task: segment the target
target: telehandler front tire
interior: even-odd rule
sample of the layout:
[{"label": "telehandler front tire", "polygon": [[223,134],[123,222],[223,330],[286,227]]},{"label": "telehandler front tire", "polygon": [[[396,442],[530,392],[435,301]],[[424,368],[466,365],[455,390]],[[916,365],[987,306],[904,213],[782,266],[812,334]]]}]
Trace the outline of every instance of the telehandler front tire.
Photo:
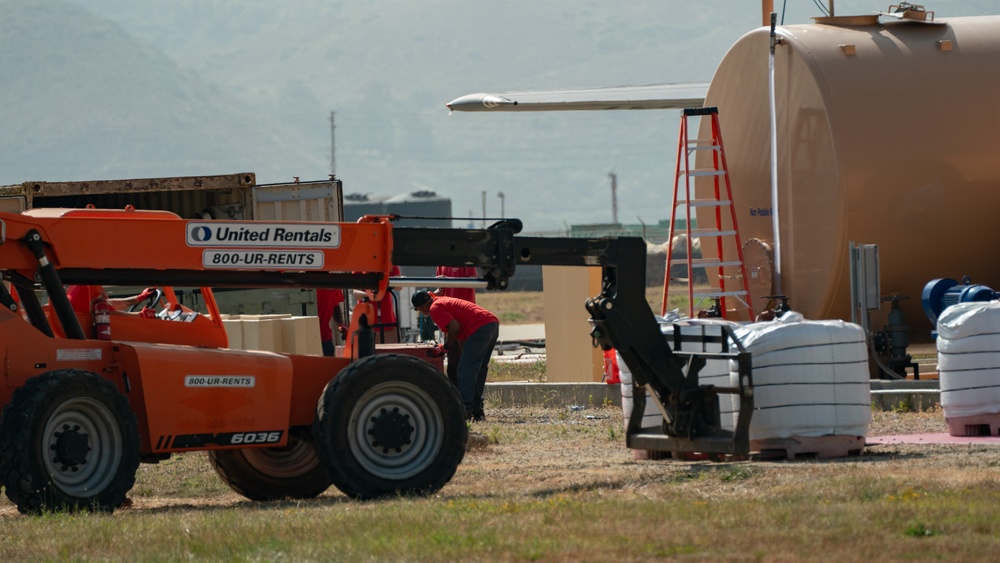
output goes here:
[{"label": "telehandler front tire", "polygon": [[223,481],[236,492],[253,501],[267,501],[285,499],[303,499],[316,497],[330,487],[331,481],[316,452],[309,430],[292,430],[286,447],[252,448],[208,451],[210,464]]},{"label": "telehandler front tire", "polygon": [[352,498],[369,499],[399,495],[405,496],[433,494],[452,478],[464,456],[468,434],[463,407],[456,390],[442,373],[426,362],[412,356],[384,354],[364,358],[343,369],[327,386],[319,401],[314,429],[317,449],[334,485]]},{"label": "telehandler front tire", "polygon": [[137,421],[126,399],[112,383],[90,372],[70,369],[48,372],[30,379],[17,391],[3,411],[0,423],[0,480],[6,484],[6,494],[22,513],[37,513],[49,510],[94,510],[110,512],[122,504],[133,485],[140,460]]}]

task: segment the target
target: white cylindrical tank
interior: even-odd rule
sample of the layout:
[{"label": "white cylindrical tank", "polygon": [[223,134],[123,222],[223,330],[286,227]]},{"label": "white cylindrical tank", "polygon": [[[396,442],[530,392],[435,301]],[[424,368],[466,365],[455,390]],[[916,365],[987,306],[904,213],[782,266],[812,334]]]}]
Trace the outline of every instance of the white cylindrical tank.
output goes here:
[{"label": "white cylindrical tank", "polygon": [[[790,296],[792,307],[809,318],[851,318],[848,242],[879,244],[882,294],[897,293],[911,297],[900,303],[916,337],[927,336],[932,328],[920,309],[921,288],[931,279],[969,275],[978,283],[1000,284],[1000,241],[992,219],[1000,202],[1000,16],[941,19],[934,23],[897,22],[853,27],[818,24],[782,26],[775,58],[782,292]],[[755,238],[773,246],[768,97],[769,29],[761,28],[744,35],[730,49],[718,67],[704,105],[718,107],[741,240]],[[750,275],[756,308],[773,289],[769,276]],[[701,152],[697,167],[708,168],[706,150]],[[703,120],[701,137],[707,136],[708,120]],[[752,272],[769,264],[747,264]],[[699,216],[699,223],[710,224],[709,216]]]}]

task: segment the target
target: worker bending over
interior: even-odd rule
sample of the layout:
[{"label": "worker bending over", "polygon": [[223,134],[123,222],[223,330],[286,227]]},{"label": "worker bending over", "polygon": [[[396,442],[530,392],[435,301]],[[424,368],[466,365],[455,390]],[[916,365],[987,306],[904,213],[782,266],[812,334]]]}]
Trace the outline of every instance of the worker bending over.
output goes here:
[{"label": "worker bending over", "polygon": [[428,351],[428,355],[435,357],[443,355],[456,346],[461,346],[462,354],[457,368],[458,389],[465,411],[466,420],[485,421],[483,396],[490,358],[498,337],[499,321],[495,315],[473,303],[460,299],[437,296],[424,290],[419,290],[412,295],[411,302],[415,310],[430,317],[444,334],[444,343]]},{"label": "worker bending over", "polygon": [[[477,268],[469,266],[437,266],[435,277],[460,278],[476,278],[478,274]],[[476,303],[475,288],[445,287],[432,291],[437,296],[451,297],[471,302]],[[450,382],[458,388],[457,368],[461,359],[461,347],[452,347],[447,354],[447,364],[446,373]]]}]

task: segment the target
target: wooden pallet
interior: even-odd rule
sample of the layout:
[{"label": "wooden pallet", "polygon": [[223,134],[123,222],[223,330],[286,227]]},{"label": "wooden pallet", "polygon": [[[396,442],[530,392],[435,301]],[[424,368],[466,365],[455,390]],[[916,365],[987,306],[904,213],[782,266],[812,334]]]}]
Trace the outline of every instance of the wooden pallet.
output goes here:
[{"label": "wooden pallet", "polygon": [[984,414],[962,417],[958,417],[946,418],[950,436],[963,437],[988,436],[995,436],[1000,435],[1000,414]]},{"label": "wooden pallet", "polygon": [[[645,450],[633,450],[634,460],[654,460],[671,459],[679,461],[745,461],[794,460],[796,456],[819,458],[835,458],[862,454],[865,443],[865,436],[854,436],[837,435],[817,437],[795,437],[783,439],[752,440],[750,444],[751,453],[748,457],[724,454],[710,454],[690,452],[665,452]],[[1000,414],[997,419],[1000,424]]]},{"label": "wooden pallet", "polygon": [[845,457],[853,455],[861,455],[864,449],[865,437],[860,436],[834,435],[817,437],[795,437],[779,439],[752,440],[750,446],[752,451],[756,453],[751,456],[751,460],[765,460],[784,459],[793,460],[797,456],[821,458],[828,458]]},{"label": "wooden pallet", "polygon": [[654,450],[649,450],[633,449],[632,452],[634,460],[657,460],[670,459],[671,456],[671,452],[658,451]]}]

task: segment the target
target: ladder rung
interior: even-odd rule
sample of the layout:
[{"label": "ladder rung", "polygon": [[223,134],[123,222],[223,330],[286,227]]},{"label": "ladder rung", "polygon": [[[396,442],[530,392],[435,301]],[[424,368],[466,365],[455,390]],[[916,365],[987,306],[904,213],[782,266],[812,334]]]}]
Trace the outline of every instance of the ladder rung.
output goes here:
[{"label": "ladder rung", "polygon": [[694,295],[700,297],[731,297],[746,296],[746,291],[721,291],[717,288],[710,288],[708,289],[695,289],[693,292]]},{"label": "ladder rung", "polygon": [[[671,222],[676,222],[680,206],[688,206],[687,218],[691,219],[691,208],[715,209],[716,221],[701,229],[691,229],[689,222],[680,233],[687,233],[689,247],[693,239],[711,237],[733,237],[738,249],[740,245],[740,235],[735,224],[736,220],[734,213],[732,226],[726,225],[721,220],[721,207],[734,207],[717,116],[717,108],[704,114],[695,110],[685,110],[682,116],[680,139],[678,150],[686,150],[683,171],[679,162],[674,185]],[[721,243],[723,239],[718,239],[720,245],[718,255],[713,257],[673,260],[669,253],[667,259],[667,279],[663,288],[665,298],[671,294],[671,282],[678,284],[684,294],[692,296],[689,314],[694,315],[695,300],[715,299],[717,304],[729,298],[739,302],[753,318],[754,309],[750,304],[750,294],[746,278],[746,265],[741,254],[737,260],[729,254],[723,255]],[[688,117],[711,116],[711,137],[688,138]],[[720,287],[695,287],[695,277],[690,273],[694,268],[702,268],[718,275],[708,277],[712,283],[717,283]],[[691,184],[691,177],[714,177],[715,191],[714,197],[696,197],[710,193]],[[714,151],[712,162],[704,162],[702,168],[691,168],[687,158],[693,157],[695,151]],[[686,264],[688,270],[687,277],[670,277],[670,269],[679,264]],[[726,199],[721,199],[720,177],[726,182]],[[741,289],[724,290],[731,280],[737,282],[730,287]],[[685,187],[682,195],[680,191],[682,173]],[[725,318],[727,311],[720,311]],[[676,232],[671,228],[671,236]]]},{"label": "ladder rung", "polygon": [[[722,176],[726,174],[726,171],[722,170],[708,169],[693,169],[686,172],[688,176],[693,177],[718,176]],[[682,174],[686,173],[683,170],[681,173]]]},{"label": "ladder rung", "polygon": [[710,267],[724,267],[739,266],[743,263],[739,261],[722,261],[712,258],[702,258],[698,259],[691,259],[689,263],[693,266]]},{"label": "ladder rung", "polygon": [[719,231],[708,229],[693,229],[687,232],[691,238],[710,237],[732,236],[737,234],[736,230]]},{"label": "ladder rung", "polygon": [[711,207],[732,205],[732,201],[728,200],[702,199],[694,199],[692,200],[682,200],[677,202],[677,205],[686,204],[691,207]]}]

